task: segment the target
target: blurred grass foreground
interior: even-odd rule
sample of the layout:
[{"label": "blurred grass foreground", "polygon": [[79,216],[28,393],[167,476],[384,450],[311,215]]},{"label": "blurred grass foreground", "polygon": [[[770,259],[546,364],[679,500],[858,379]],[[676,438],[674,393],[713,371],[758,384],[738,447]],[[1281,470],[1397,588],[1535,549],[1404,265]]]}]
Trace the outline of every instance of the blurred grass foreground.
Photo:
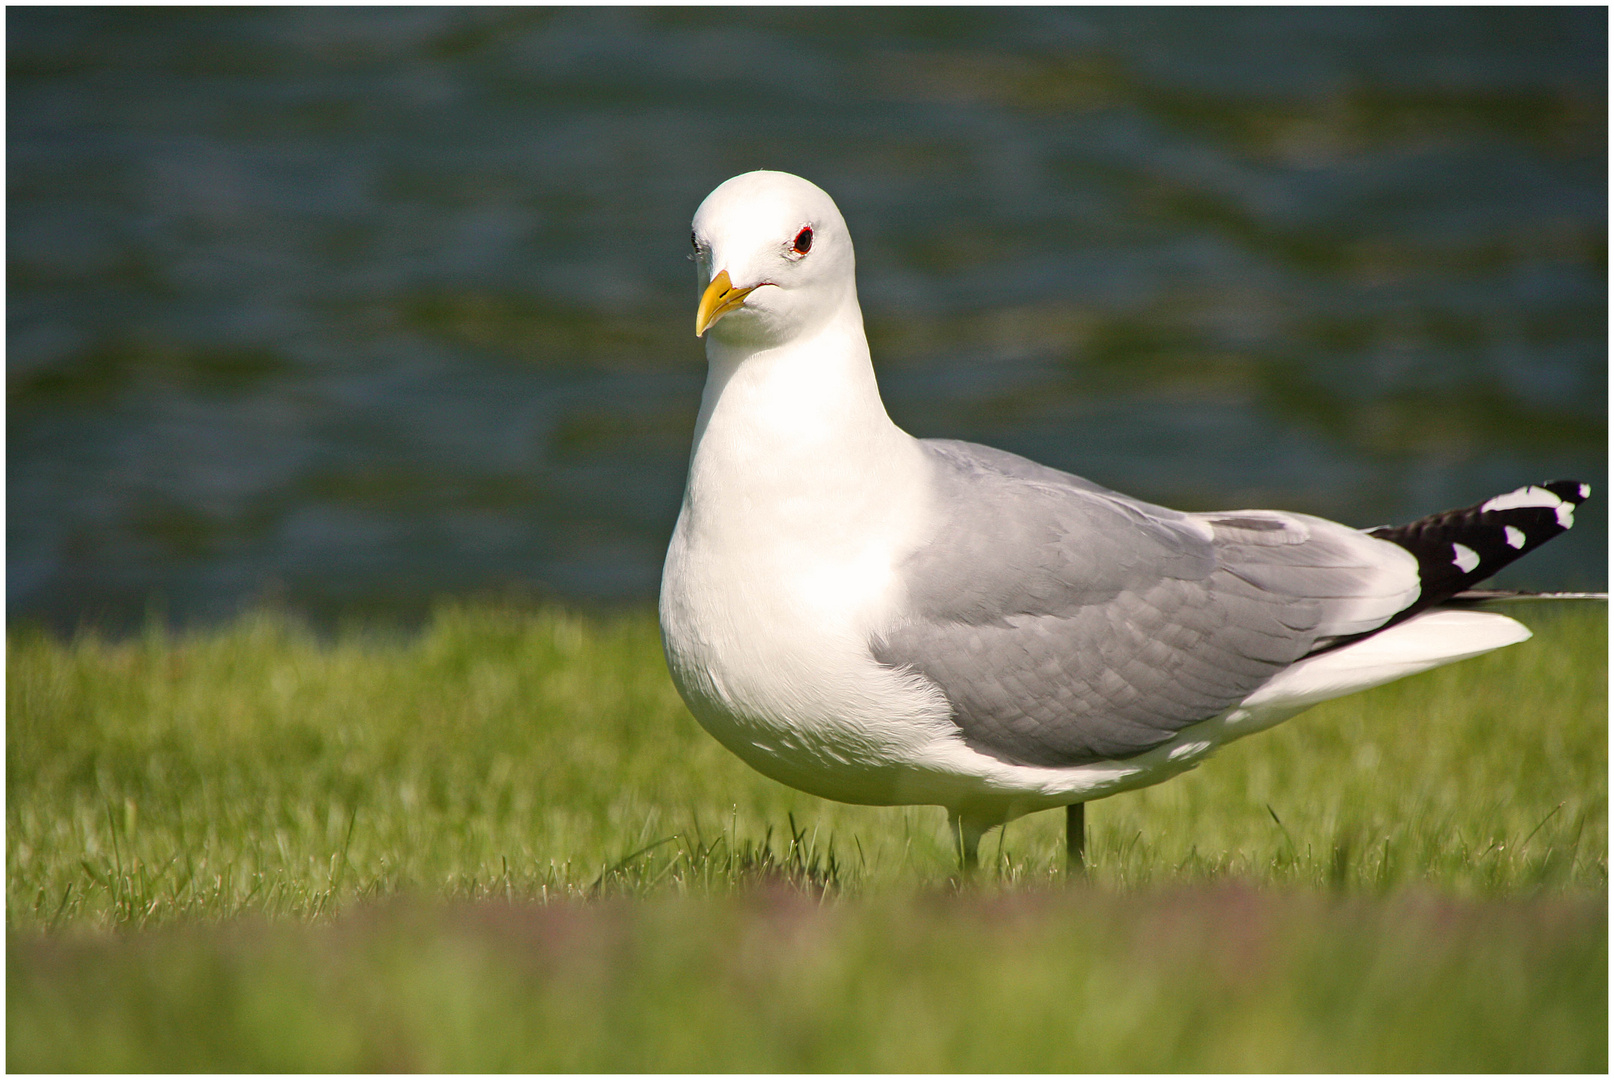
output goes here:
[{"label": "blurred grass foreground", "polygon": [[1323,706],[1230,748],[1189,776],[1091,805],[1087,884],[1063,886],[1060,814],[1032,815],[985,841],[981,881],[959,887],[938,808],[865,808],[826,803],[760,778],[699,730],[668,682],[652,613],[591,616],[490,602],[440,606],[423,632],[405,636],[356,625],[322,637],[270,611],[213,630],[63,639],[15,626],[7,635],[7,1068],[13,1070],[1268,1070],[1605,1071],[1607,1067],[1607,616],[1601,604],[1515,611],[1537,631],[1532,642]]}]

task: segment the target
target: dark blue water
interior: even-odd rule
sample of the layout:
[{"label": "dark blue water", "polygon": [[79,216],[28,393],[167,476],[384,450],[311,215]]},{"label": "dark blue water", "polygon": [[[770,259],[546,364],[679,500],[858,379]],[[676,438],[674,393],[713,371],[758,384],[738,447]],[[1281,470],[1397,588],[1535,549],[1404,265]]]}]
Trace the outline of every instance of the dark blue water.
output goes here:
[{"label": "dark blue water", "polygon": [[687,251],[688,219],[705,192],[733,173],[764,166],[807,175],[837,198],[857,240],[862,302],[890,412],[911,431],[998,444],[1154,501],[1191,509],[1273,505],[1369,526],[1476,501],[1525,482],[1575,476],[1599,489],[1573,532],[1507,573],[1511,585],[1602,587],[1607,552],[1607,13],[1601,9],[896,10],[30,9],[8,11],[8,617],[127,626],[155,608],[182,622],[215,620],[267,596],[314,616],[416,617],[435,596],[515,590],[593,602],[650,599],[678,502],[703,370]]}]

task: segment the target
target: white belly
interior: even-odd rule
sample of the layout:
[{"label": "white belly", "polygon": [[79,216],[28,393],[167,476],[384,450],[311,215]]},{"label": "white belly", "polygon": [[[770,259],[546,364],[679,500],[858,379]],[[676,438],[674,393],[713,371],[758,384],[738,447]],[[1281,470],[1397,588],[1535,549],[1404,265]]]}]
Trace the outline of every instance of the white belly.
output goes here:
[{"label": "white belly", "polygon": [[847,802],[889,804],[930,801],[914,788],[915,763],[927,757],[927,745],[957,736],[944,699],[920,678],[881,666],[871,656],[868,639],[895,586],[891,553],[861,552],[854,558],[812,551],[813,545],[703,545],[694,538],[685,513],[673,537],[664,573],[660,609],[664,643],[672,679],[697,719],[719,741],[765,775],[811,793]]}]

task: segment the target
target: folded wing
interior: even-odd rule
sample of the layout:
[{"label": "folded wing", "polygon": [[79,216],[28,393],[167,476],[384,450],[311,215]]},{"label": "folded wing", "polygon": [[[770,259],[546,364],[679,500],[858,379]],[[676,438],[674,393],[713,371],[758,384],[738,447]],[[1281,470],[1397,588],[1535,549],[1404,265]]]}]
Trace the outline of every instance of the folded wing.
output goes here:
[{"label": "folded wing", "polygon": [[908,590],[902,617],[870,643],[878,661],[922,673],[945,693],[964,739],[977,750],[1018,764],[1057,767],[1131,756],[1167,741],[1180,729],[1229,709],[1318,645],[1382,627],[1420,595],[1417,559],[1395,544],[1317,517],[1265,511],[1189,515],[1143,503],[1008,453],[962,442],[930,440],[923,444],[932,458],[940,528],[900,569]]}]

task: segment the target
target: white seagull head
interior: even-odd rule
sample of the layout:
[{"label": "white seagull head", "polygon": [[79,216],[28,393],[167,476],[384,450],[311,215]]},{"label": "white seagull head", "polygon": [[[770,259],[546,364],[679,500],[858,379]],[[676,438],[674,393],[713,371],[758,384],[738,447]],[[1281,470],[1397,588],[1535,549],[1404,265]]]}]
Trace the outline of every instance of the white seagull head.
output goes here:
[{"label": "white seagull head", "polygon": [[827,322],[845,303],[856,301],[853,247],[847,227],[832,199],[817,186],[795,175],[773,171],[755,171],[730,178],[710,193],[694,215],[692,235],[701,296],[695,332],[731,346],[766,347],[783,344]]}]

